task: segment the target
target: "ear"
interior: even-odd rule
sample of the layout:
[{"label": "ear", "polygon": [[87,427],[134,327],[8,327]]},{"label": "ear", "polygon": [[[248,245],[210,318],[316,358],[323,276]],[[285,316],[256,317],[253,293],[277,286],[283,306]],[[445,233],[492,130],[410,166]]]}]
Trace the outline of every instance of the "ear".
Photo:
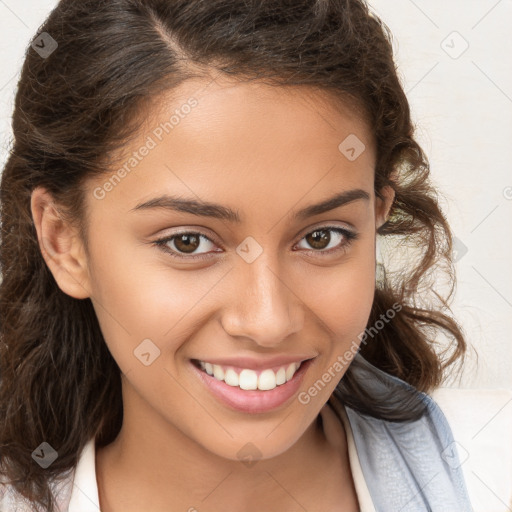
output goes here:
[{"label": "ear", "polygon": [[386,185],[379,190],[381,197],[375,196],[375,214],[376,228],[377,230],[387,221],[389,213],[395,197],[395,193],[393,189],[390,185]]},{"label": "ear", "polygon": [[82,299],[90,297],[89,275],[85,253],[82,242],[75,229],[65,221],[50,193],[42,187],[38,187],[32,191],[31,200],[31,210],[37,234],[40,250],[45,261],[61,290],[68,295],[78,299]]}]

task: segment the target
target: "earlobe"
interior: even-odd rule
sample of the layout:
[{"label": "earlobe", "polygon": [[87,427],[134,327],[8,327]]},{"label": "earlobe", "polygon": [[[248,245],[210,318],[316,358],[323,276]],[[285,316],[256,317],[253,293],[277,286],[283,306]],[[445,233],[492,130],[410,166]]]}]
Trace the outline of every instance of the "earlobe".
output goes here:
[{"label": "earlobe", "polygon": [[66,294],[78,299],[83,299],[91,296],[89,289],[89,278],[87,262],[83,249],[83,245],[75,229],[66,222],[60,212],[51,194],[45,188],[37,187],[31,194],[31,209],[38,240],[40,251],[48,267],[55,279],[60,289]]},{"label": "earlobe", "polygon": [[376,201],[375,206],[376,227],[377,231],[387,220],[393,203],[395,198],[395,192],[391,186],[387,185],[380,190],[381,197],[376,196],[375,201]]}]

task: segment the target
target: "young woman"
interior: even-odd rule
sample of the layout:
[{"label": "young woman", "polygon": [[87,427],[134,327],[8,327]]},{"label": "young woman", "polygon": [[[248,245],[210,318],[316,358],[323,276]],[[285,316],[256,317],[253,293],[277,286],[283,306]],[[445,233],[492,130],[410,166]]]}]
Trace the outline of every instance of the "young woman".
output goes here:
[{"label": "young woman", "polygon": [[[453,286],[450,231],[430,183],[428,160],[414,138],[408,103],[396,74],[388,29],[361,0],[210,0],[60,0],[28,49],[17,91],[13,121],[14,142],[1,180],[0,397],[0,465],[3,510],[136,511],[471,511],[450,427],[429,394],[465,352],[465,340],[435,284],[443,277]],[[435,343],[441,333],[451,340],[443,353]],[[376,240],[382,241],[382,261],[376,266]]]}]

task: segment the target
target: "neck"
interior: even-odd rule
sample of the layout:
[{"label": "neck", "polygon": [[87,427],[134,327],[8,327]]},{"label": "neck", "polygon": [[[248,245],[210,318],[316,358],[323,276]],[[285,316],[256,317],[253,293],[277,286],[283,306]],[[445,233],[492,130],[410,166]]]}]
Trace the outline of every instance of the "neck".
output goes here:
[{"label": "neck", "polygon": [[281,502],[284,510],[298,506],[295,502],[306,504],[312,489],[323,489],[327,474],[337,479],[339,488],[343,480],[353,489],[343,427],[330,410],[322,419],[320,413],[295,444],[277,456],[245,463],[221,457],[203,447],[160,416],[134,392],[123,392],[124,412],[123,425],[117,438],[108,446],[98,449],[96,456],[96,469],[101,511],[106,512],[137,510],[199,510],[205,507],[212,510],[277,510]]}]

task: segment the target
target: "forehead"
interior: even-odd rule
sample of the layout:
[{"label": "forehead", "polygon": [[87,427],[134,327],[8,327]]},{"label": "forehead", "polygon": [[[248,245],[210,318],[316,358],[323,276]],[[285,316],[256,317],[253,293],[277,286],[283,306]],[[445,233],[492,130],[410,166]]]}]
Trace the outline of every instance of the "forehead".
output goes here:
[{"label": "forehead", "polygon": [[[214,132],[220,134],[245,133],[251,131],[256,135],[264,133],[271,133],[285,139],[298,141],[304,138],[316,141],[330,133],[335,139],[347,134],[347,129],[358,135],[368,147],[373,145],[373,134],[365,120],[365,114],[358,101],[345,94],[337,96],[327,90],[304,85],[271,85],[257,80],[243,81],[223,77],[210,80],[198,79],[186,81],[177,88],[152,98],[143,113],[146,123],[145,129],[149,130],[160,123],[169,121],[175,113],[172,123],[172,131],[187,118],[192,122],[187,123],[187,135],[200,137],[205,134],[209,136]],[[187,106],[193,101],[198,105],[191,108]]]},{"label": "forehead", "polygon": [[[344,102],[327,92],[303,86],[274,86],[257,81],[245,82],[225,79],[185,81],[177,88],[153,98],[141,114],[144,120],[141,130],[118,154],[116,164],[92,183],[92,187],[102,186],[111,181],[105,202],[122,201],[124,212],[155,193],[176,193],[207,200],[214,196],[217,201],[232,202],[233,197],[254,199],[257,195],[273,193],[280,197],[288,196],[296,201],[314,189],[316,196],[332,194],[333,187],[342,190],[373,184],[374,156],[373,135],[354,105]],[[355,148],[357,158],[347,158],[347,145]],[[114,175],[124,168],[121,179]]]}]

